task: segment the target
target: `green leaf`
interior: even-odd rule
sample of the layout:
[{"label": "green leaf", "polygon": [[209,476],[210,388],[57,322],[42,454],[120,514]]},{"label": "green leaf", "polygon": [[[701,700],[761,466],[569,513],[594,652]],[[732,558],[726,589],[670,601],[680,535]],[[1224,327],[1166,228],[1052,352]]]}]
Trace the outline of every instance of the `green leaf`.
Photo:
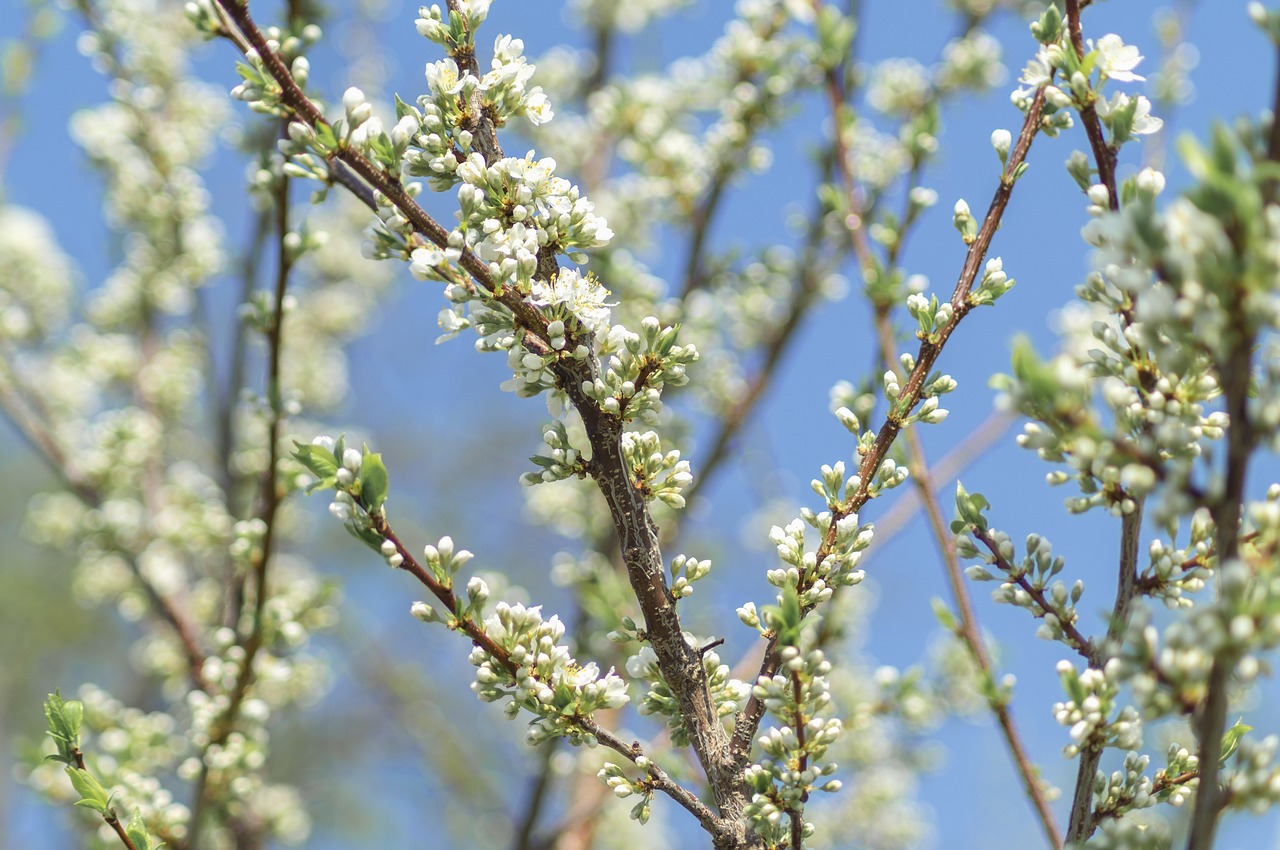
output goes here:
[{"label": "green leaf", "polygon": [[395,104],[395,111],[397,120],[404,118],[407,115],[412,114],[416,111],[401,99],[398,94],[394,94]]},{"label": "green leaf", "polygon": [[153,846],[151,838],[141,817],[140,811],[135,810],[125,829],[128,836],[137,850],[152,850]]},{"label": "green leaf", "polygon": [[949,632],[954,633],[958,631],[958,623],[954,615],[949,609],[944,601],[941,598],[935,597],[931,599],[931,606],[935,617],[941,627]]},{"label": "green leaf", "polygon": [[48,696],[44,704],[44,711],[48,728],[48,733],[56,742],[59,754],[48,756],[53,760],[70,765],[74,764],[74,755],[79,746],[79,736],[83,714],[83,705],[78,701],[65,701],[58,690]]},{"label": "green leaf", "polygon": [[389,476],[380,454],[370,452],[367,445],[364,445],[359,481],[361,487],[360,494],[361,502],[370,514],[377,513],[385,501],[389,491]]},{"label": "green leaf", "polygon": [[74,789],[82,798],[74,804],[81,807],[90,808],[105,815],[109,805],[109,795],[97,779],[87,771],[76,767],[68,766],[66,770]]},{"label": "green leaf", "polygon": [[323,446],[315,444],[306,444],[295,441],[295,451],[291,454],[294,458],[320,480],[332,480],[338,468],[337,458],[333,453]]},{"label": "green leaf", "polygon": [[71,737],[72,741],[78,744],[80,731],[83,717],[83,705],[79,700],[64,701],[63,708],[63,715],[68,735]]},{"label": "green leaf", "polygon": [[1247,732],[1251,731],[1253,727],[1243,724],[1241,717],[1232,727],[1225,732],[1222,741],[1220,755],[1220,763],[1225,763],[1238,749],[1240,742]]},{"label": "green leaf", "polygon": [[959,528],[956,523],[951,524],[953,532],[959,533],[968,527],[972,527],[984,532],[988,529],[987,519],[982,512],[990,507],[988,500],[980,493],[968,494],[961,482],[957,481],[956,502],[957,512],[959,516]]},{"label": "green leaf", "polygon": [[806,616],[800,604],[798,591],[795,587],[789,586],[782,590],[779,606],[763,606],[761,613],[767,625],[774,631],[779,644],[794,646],[799,644],[801,634],[805,628],[817,622],[819,617],[812,612]]}]

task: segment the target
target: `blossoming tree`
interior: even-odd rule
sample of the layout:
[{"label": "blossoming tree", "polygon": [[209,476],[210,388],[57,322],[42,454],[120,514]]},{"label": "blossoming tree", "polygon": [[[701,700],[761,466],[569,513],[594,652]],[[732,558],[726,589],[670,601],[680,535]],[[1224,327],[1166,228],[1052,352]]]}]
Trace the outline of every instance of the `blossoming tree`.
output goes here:
[{"label": "blossoming tree", "polygon": [[[104,847],[253,848],[307,837],[306,795],[270,777],[277,718],[317,698],[327,678],[314,636],[334,625],[343,606],[307,558],[306,505],[326,493],[332,518],[417,588],[402,607],[469,661],[484,724],[523,720],[536,782],[527,795],[478,801],[456,782],[459,802],[516,811],[497,841],[512,848],[633,846],[673,829],[693,845],[719,848],[898,847],[920,839],[915,811],[876,772],[920,762],[920,732],[969,693],[993,719],[1045,846],[1210,848],[1230,811],[1268,809],[1280,796],[1277,737],[1230,720],[1280,640],[1280,487],[1259,481],[1280,425],[1280,126],[1272,111],[1180,146],[1192,182],[1173,198],[1159,170],[1121,166],[1163,123],[1136,88],[1141,54],[1116,33],[1086,37],[1088,3],[955,2],[961,30],[932,68],[901,59],[866,69],[857,58],[860,5],[807,0],[743,0],[705,54],[652,75],[620,75],[611,61],[634,34],[681,12],[678,0],[571,3],[569,13],[593,38],[593,53],[552,53],[536,72],[517,33],[486,33],[490,0],[456,0],[420,9],[415,26],[434,52],[420,94],[382,98],[353,85],[336,98],[310,79],[322,36],[318,10],[301,2],[77,0],[82,50],[110,81],[111,102],[76,116],[71,129],[102,177],[119,263],[79,301],[72,297],[70,264],[36,211],[0,205],[0,407],[60,484],[30,501],[29,536],[71,554],[82,594],[145,624],[131,657],[148,687],[127,703],[94,684],[46,700],[47,746],[25,773],[30,785],[86,809],[87,840]],[[378,432],[343,410],[345,351],[403,266],[442,294],[441,340],[474,334],[475,350],[505,358],[505,389],[548,409],[538,454],[518,473],[531,516],[573,539],[553,570],[569,592],[559,613],[445,537],[425,545],[397,488],[415,474],[344,431]],[[1027,420],[1017,441],[1051,466],[1048,483],[1069,487],[1068,511],[1107,513],[1115,524],[1114,595],[1088,591],[1040,533],[1020,544],[998,529],[1002,507],[961,487],[942,505],[918,432],[946,420],[948,342],[975,308],[995,308],[1013,284],[997,251],[999,226],[1037,151],[1078,138],[1062,178],[1079,186],[1090,263],[1059,353],[1046,359],[1022,342],[998,383],[1006,410]],[[767,598],[738,598],[732,635],[695,633],[723,597],[707,555],[684,553],[683,516],[729,457],[810,313],[842,295],[847,274],[871,308],[872,378],[851,374],[830,393],[853,463],[832,458],[812,480],[813,503],[756,535],[776,548]],[[936,613],[955,650],[944,672],[871,671],[851,642],[879,500],[897,488],[914,489],[952,593]],[[1009,128],[994,130],[990,202],[954,202],[951,219],[966,252],[949,292],[913,276],[906,242],[939,198],[928,186],[945,106],[1000,83],[1000,45],[983,29],[995,15],[1029,16]],[[1077,773],[1061,799],[1037,768],[1012,713],[1014,693],[982,635],[969,582],[996,582],[995,599],[1029,613],[1035,634],[1059,645],[1063,699],[1051,708]],[[737,177],[769,168],[768,135],[782,127],[811,137],[817,190],[791,241],[740,255],[716,245],[713,226]],[[222,90],[193,76],[189,56],[204,40],[240,74],[237,146],[248,161],[254,237],[239,255],[224,243],[200,169],[234,112]],[[656,232],[679,235],[684,257],[660,278],[644,261]],[[235,321],[219,325],[202,290],[234,282]],[[1253,3],[1259,37],[1280,45],[1280,14]],[[796,121],[789,104],[820,104],[821,127]],[[423,746],[449,752],[446,716]],[[1109,609],[1096,632],[1078,609]],[[444,846],[445,828],[407,845]],[[1174,92],[1181,68],[1171,59],[1162,76]],[[1159,813],[1186,804],[1175,831]]]}]

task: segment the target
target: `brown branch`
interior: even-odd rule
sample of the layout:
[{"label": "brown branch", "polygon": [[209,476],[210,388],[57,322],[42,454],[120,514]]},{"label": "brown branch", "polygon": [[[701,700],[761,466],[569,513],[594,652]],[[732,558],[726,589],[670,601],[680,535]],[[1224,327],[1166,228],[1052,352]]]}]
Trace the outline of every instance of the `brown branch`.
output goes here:
[{"label": "brown branch", "polygon": [[[487,165],[491,165],[504,156],[496,135],[496,130],[492,118],[485,113],[481,91],[476,87],[469,96],[462,126],[473,135],[473,147],[482,153]],[[469,75],[478,79],[482,76],[474,50],[474,35],[468,31],[462,43],[449,50],[449,55],[456,61],[461,76]],[[466,28],[466,16],[460,6],[459,0],[447,0],[447,7],[450,13],[458,13]]]},{"label": "brown branch", "polygon": [[[1215,527],[1215,542],[1219,567],[1237,559],[1242,541],[1240,523],[1249,458],[1260,436],[1249,419],[1249,386],[1252,373],[1252,357],[1257,333],[1253,319],[1246,311],[1244,286],[1242,282],[1232,294],[1228,308],[1235,321],[1231,325],[1231,346],[1225,363],[1219,364],[1218,371],[1229,419],[1224,490],[1210,505]],[[1240,653],[1233,649],[1216,653],[1210,674],[1205,698],[1194,724],[1198,739],[1201,776],[1189,829],[1188,850],[1208,850],[1212,847],[1219,818],[1227,800],[1218,782],[1222,738],[1225,733],[1228,687]],[[1280,97],[1280,65],[1278,61],[1272,97],[1273,109],[1265,158],[1270,165],[1280,161]],[[1265,179],[1261,187],[1265,204],[1276,204],[1277,180]]]},{"label": "brown branch", "polygon": [[[1150,794],[1156,795],[1175,787],[1185,785],[1200,778],[1200,770],[1189,770],[1172,777],[1161,774],[1153,781]],[[1123,813],[1121,809],[1133,802],[1133,797],[1121,797],[1114,805],[1099,809],[1094,812],[1094,823],[1099,822],[1104,819],[1121,817]]]},{"label": "brown branch", "polygon": [[[956,552],[955,543],[940,509],[929,475],[928,464],[919,435],[914,428],[906,432],[908,464],[917,494],[942,559],[952,596],[960,614],[958,634],[984,678],[991,682],[995,681],[993,665],[983,642],[970,595]],[[1062,847],[1062,840],[1047,797],[1015,723],[1011,708],[1005,699],[991,699],[988,704],[996,717],[1025,793],[1035,812],[1050,846],[1057,850]],[[838,158],[850,211],[850,233],[865,276],[875,271],[876,266],[863,230],[861,218],[851,211],[857,210],[856,183],[847,163],[847,156],[842,152]],[[874,313],[880,356],[886,368],[893,368],[897,353],[890,317],[891,305],[876,304]],[[843,150],[843,126],[837,109],[843,104],[837,75],[828,73],[828,89],[833,108],[838,148]],[[895,263],[902,243],[900,239],[888,260],[890,267]],[[906,224],[911,220],[909,213],[901,217]],[[912,172],[913,183],[918,170],[918,162]]]},{"label": "brown branch", "polygon": [[554,758],[558,748],[556,739],[542,744],[542,757],[530,790],[529,800],[512,834],[512,850],[533,850],[536,824],[548,796],[554,772],[553,766]]},{"label": "brown branch", "polygon": [[13,367],[11,354],[7,354],[0,362],[0,407],[23,441],[27,443],[67,489],[87,504],[96,506],[100,501],[96,488],[72,468],[66,453],[57,438],[53,422],[41,414],[33,392]]},{"label": "brown branch", "polygon": [[[1249,457],[1256,442],[1255,433],[1249,418],[1248,398],[1255,333],[1244,311],[1243,291],[1237,289],[1229,309],[1238,317],[1227,362],[1220,365],[1218,370],[1230,423],[1227,435],[1227,456],[1224,489],[1211,506],[1215,527],[1215,544],[1220,568],[1238,558],[1240,546],[1240,522]],[[1201,776],[1189,829],[1188,850],[1211,850],[1222,808],[1222,791],[1218,785],[1221,742],[1225,733],[1229,685],[1241,652],[1229,645],[1215,653],[1204,698],[1194,725],[1198,739]]]},{"label": "brown branch", "polygon": [[104,820],[114,831],[124,846],[130,850],[137,850],[136,846],[128,835],[124,827],[115,813],[114,809],[110,808],[107,813],[103,813]]},{"label": "brown branch", "polygon": [[[270,409],[268,428],[268,459],[262,477],[257,515],[265,525],[261,543],[252,556],[254,601],[247,633],[239,634],[238,643],[244,653],[235,682],[229,694],[227,707],[213,728],[204,751],[224,743],[233,730],[254,678],[254,664],[263,642],[269,568],[274,552],[276,517],[282,496],[278,479],[280,433],[284,415],[284,390],[281,379],[286,294],[293,261],[286,246],[289,229],[289,176],[279,173],[275,187],[272,211],[278,256],[274,286],[272,321],[267,330],[267,359],[266,392]],[[197,783],[188,850],[198,847],[201,816],[209,802],[209,767],[204,763]],[[239,581],[233,599],[237,609],[242,598],[244,584]],[[287,138],[288,122],[283,118],[279,123],[280,137]],[[243,625],[237,622],[231,626],[239,632]]]}]

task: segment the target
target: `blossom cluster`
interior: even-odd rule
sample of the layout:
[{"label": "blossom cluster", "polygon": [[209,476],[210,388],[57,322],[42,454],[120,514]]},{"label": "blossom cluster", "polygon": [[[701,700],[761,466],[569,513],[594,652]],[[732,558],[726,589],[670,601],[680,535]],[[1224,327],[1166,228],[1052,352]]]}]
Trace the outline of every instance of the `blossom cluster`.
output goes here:
[{"label": "blossom cluster", "polygon": [[529,743],[539,743],[554,737],[567,736],[572,743],[595,744],[594,735],[582,728],[580,721],[596,711],[620,708],[629,701],[626,684],[612,669],[602,675],[596,662],[580,664],[574,660],[568,647],[560,644],[566,630],[557,615],[544,620],[540,608],[498,603],[494,613],[484,620],[485,632],[507,655],[498,659],[479,645],[471,651],[470,662],[478,668],[472,688],[486,703],[510,698],[506,711],[513,718],[522,708],[535,715],[527,735]]},{"label": "blossom cluster", "polygon": [[[830,708],[830,697],[826,677],[832,667],[819,649],[803,653],[797,647],[789,646],[781,652],[779,672],[771,677],[761,677],[752,692],[783,725],[771,727],[758,741],[763,757],[747,768],[746,780],[753,793],[745,813],[750,829],[776,844],[788,832],[784,817],[799,818],[811,791],[835,792],[843,785],[838,779],[823,779],[835,772],[837,764],[824,760],[828,750],[843,732],[843,724],[838,718],[823,716]],[[815,831],[812,822],[805,822],[802,834],[807,837]]]}]

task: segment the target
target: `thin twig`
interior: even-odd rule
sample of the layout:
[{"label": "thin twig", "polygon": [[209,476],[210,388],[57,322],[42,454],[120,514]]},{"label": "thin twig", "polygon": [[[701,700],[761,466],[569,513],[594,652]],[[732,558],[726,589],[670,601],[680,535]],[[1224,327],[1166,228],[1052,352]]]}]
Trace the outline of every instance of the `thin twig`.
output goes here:
[{"label": "thin twig", "polygon": [[[707,276],[704,269],[705,255],[711,228],[731,180],[737,171],[731,156],[745,150],[752,140],[765,113],[764,108],[771,96],[762,88],[757,88],[757,99],[744,106],[740,106],[741,111],[735,120],[743,126],[744,131],[724,153],[725,157],[715,165],[706,191],[694,208],[689,225],[691,233],[683,271],[680,297],[682,301],[707,283]],[[766,31],[755,35],[762,40],[772,39],[780,30],[785,18],[779,13],[772,18]],[[751,80],[751,73],[742,72],[735,82],[743,83]]]},{"label": "thin twig", "polygon": [[[957,555],[955,540],[944,518],[928,472],[927,459],[917,430],[912,426],[905,433],[908,467],[936,545],[943,562],[944,570],[959,615],[958,634],[984,679],[995,683],[994,665],[987,651],[965,577]],[[1031,760],[1014,719],[1012,709],[1007,700],[997,697],[987,701],[996,718],[1027,798],[1035,812],[1049,845],[1056,850],[1062,848],[1062,838],[1036,767]],[[892,345],[892,333],[882,328],[881,338],[886,346]],[[886,360],[891,360],[895,351],[889,346],[884,353]],[[888,326],[888,317],[882,315],[878,324]]]},{"label": "thin twig", "polygon": [[[281,428],[285,415],[285,394],[282,382],[283,334],[286,299],[294,258],[287,247],[289,228],[289,177],[282,173],[276,176],[272,208],[277,254],[276,274],[274,283],[272,320],[267,330],[267,370],[265,385],[269,407],[267,463],[262,475],[257,516],[262,521],[264,530],[261,540],[252,557],[254,601],[247,632],[240,632],[245,624],[233,623],[243,655],[237,677],[228,696],[227,706],[212,730],[205,751],[224,743],[233,730],[254,678],[254,663],[263,643],[269,569],[274,553],[277,514],[282,496],[278,478],[280,455]],[[191,842],[187,850],[197,847],[202,812],[209,803],[209,769],[206,759],[198,779],[191,825]],[[278,122],[281,137],[287,138],[287,121]]]},{"label": "thin twig", "polygon": [[[101,813],[104,820],[116,833],[120,840],[128,850],[137,850],[118,818],[113,807],[108,807],[106,811]],[[71,752],[79,770],[88,772],[82,751],[78,747],[74,747]]]},{"label": "thin twig", "polygon": [[[674,781],[650,756],[644,768],[648,779],[654,787],[662,791],[697,818],[707,832],[716,840],[728,834],[729,826],[691,792]],[[595,736],[600,743],[622,755],[634,763],[645,754],[637,741],[629,745],[609,731],[600,726],[592,718],[581,718],[576,721],[583,730]]]},{"label": "thin twig", "polygon": [[998,543],[990,532],[972,528],[969,533],[986,547],[991,554],[997,567],[1007,574],[1020,589],[1027,593],[1041,610],[1037,617],[1043,619],[1045,614],[1051,613],[1058,617],[1060,627],[1070,646],[1091,666],[1101,667],[1100,654],[1092,640],[1083,635],[1074,624],[1059,614],[1059,610],[1045,594],[1043,589],[1035,587],[1021,570],[1006,559],[999,549]]},{"label": "thin twig", "polygon": [[730,457],[730,448],[760,403],[778,372],[780,363],[798,337],[798,330],[818,296],[819,282],[824,270],[817,259],[824,217],[820,211],[815,217],[801,264],[801,274],[782,322],[770,337],[760,364],[747,389],[720,419],[709,450],[695,468],[698,474],[683,494],[689,502],[704,487],[723,462]]},{"label": "thin twig", "polygon": [[558,741],[554,739],[544,743],[540,750],[541,759],[530,787],[528,802],[514,829],[512,839],[512,850],[534,850],[534,832],[552,783],[554,758],[558,749]]},{"label": "thin twig", "polygon": [[[1256,331],[1245,312],[1243,287],[1234,291],[1228,310],[1235,318],[1232,342],[1227,361],[1218,367],[1229,423],[1227,434],[1227,454],[1224,489],[1211,506],[1215,527],[1215,545],[1220,570],[1238,558],[1240,549],[1240,523],[1249,458],[1257,440],[1249,415],[1249,386],[1252,375],[1252,358]],[[1224,801],[1218,783],[1222,740],[1225,733],[1228,697],[1232,677],[1241,651],[1229,644],[1215,653],[1203,701],[1194,725],[1199,744],[1198,756],[1201,774],[1189,829],[1188,850],[1211,850]],[[1274,152],[1280,153],[1280,133],[1273,133]],[[1277,92],[1280,101],[1280,83],[1278,79]]]},{"label": "thin twig", "polygon": [[[950,533],[934,492],[922,443],[915,428],[906,431],[906,455],[914,486],[936,544],[959,616],[958,634],[983,677],[991,682],[995,681],[994,666],[986,649],[962,569],[957,556],[954,538]],[[989,701],[1028,799],[1052,848],[1060,850],[1062,839],[1038,772],[1028,754],[1014,719],[1011,707],[1005,699],[996,698]],[[840,112],[844,102],[839,77],[832,71],[828,76],[828,91],[832,106],[840,168],[850,212],[851,235],[865,278],[874,274],[878,267],[867,243],[860,216],[856,181],[848,164]],[[885,369],[894,368],[897,353],[891,318],[892,305],[876,304],[874,314],[879,353]],[[890,269],[896,265],[904,240],[898,239],[886,261]],[[909,226],[914,207],[902,216],[904,234]],[[920,162],[913,164],[909,182],[914,183],[918,177]]]}]

